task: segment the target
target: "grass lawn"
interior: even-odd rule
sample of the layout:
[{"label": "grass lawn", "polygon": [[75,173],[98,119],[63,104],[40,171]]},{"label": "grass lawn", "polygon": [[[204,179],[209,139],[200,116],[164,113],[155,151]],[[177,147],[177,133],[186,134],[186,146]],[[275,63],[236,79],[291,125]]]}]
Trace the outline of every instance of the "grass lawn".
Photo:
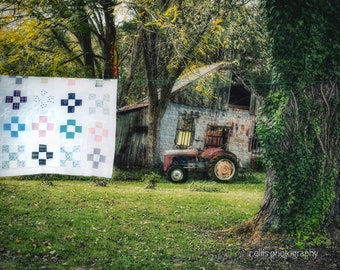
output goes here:
[{"label": "grass lawn", "polygon": [[[208,181],[204,182],[190,181],[184,184],[175,184],[162,180],[157,184],[155,189],[145,189],[145,182],[137,181],[118,181],[110,182],[105,186],[97,186],[93,181],[61,180],[53,181],[53,185],[48,185],[39,180],[5,179],[0,177],[0,269],[173,269],[228,269],[233,267],[233,262],[218,262],[215,254],[222,254],[226,257],[232,257],[234,253],[232,248],[219,238],[216,232],[247,220],[253,216],[257,211],[264,192],[264,174],[255,174],[251,180],[245,179],[226,184],[219,184]],[[215,192],[203,192],[199,190],[213,191]]]},{"label": "grass lawn", "polygon": [[[249,234],[227,234],[224,230],[248,220],[256,213],[264,193],[265,175],[258,173],[251,177],[245,177],[227,184],[219,184],[211,181],[191,180],[184,184],[174,184],[156,175],[157,183],[155,189],[147,189],[155,175],[138,173],[138,177],[132,177],[126,172],[121,172],[108,183],[95,180],[53,175],[53,182],[43,181],[37,176],[32,177],[0,178],[0,269],[73,269],[77,270],[98,269],[256,269],[338,269],[340,249],[334,247],[294,251],[295,247],[269,235],[260,246],[255,246],[249,240]],[[310,251],[318,252],[317,257],[311,255]]]},{"label": "grass lawn", "polygon": [[[197,269],[201,267],[213,269],[217,267],[213,255],[219,252],[228,252],[224,242],[219,240],[215,232],[246,220],[253,216],[258,209],[264,190],[264,176],[259,174],[251,181],[237,181],[225,185],[212,182],[193,182],[177,185],[164,180],[157,184],[156,189],[145,189],[145,182],[120,181],[110,182],[104,187],[95,185],[92,181],[67,180],[53,181],[53,185],[47,185],[39,181],[10,179],[0,180],[0,237],[1,269],[138,269]],[[200,190],[212,190],[215,192],[201,192]]]}]

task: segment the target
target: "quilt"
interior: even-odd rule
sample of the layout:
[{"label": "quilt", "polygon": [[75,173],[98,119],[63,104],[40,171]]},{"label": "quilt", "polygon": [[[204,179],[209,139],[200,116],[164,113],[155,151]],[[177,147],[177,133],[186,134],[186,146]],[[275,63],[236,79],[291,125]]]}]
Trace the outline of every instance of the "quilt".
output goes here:
[{"label": "quilt", "polygon": [[66,78],[33,77],[11,76],[0,76],[0,176],[9,176],[51,173],[73,175],[94,176],[110,178],[112,176],[115,146],[116,101],[117,87],[117,80],[80,79]]}]

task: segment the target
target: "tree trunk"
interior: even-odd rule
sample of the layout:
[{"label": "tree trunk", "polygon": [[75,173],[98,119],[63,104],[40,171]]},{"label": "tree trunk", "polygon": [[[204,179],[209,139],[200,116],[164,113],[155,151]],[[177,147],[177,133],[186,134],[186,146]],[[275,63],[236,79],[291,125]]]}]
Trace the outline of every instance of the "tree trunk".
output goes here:
[{"label": "tree trunk", "polygon": [[254,226],[262,231],[266,231],[269,229],[273,228],[278,229],[278,224],[279,226],[280,219],[276,212],[275,211],[277,203],[277,201],[273,194],[273,190],[274,172],[268,168],[266,176],[266,185],[265,194],[260,206],[260,210],[259,211],[254,218]]},{"label": "tree trunk", "polygon": [[[262,231],[278,231],[282,230],[295,233],[299,232],[318,233],[328,229],[334,242],[339,242],[340,216],[340,160],[339,156],[340,150],[340,99],[339,85],[333,82],[316,85],[310,89],[297,91],[291,90],[290,100],[281,114],[284,131],[278,136],[267,137],[274,141],[270,147],[266,146],[266,159],[270,161],[271,167],[267,172],[265,195],[258,213],[254,218],[255,229]],[[271,129],[273,122],[268,121],[267,133],[274,133],[275,127]],[[272,143],[267,138],[267,143]],[[278,153],[277,149],[281,149]]]},{"label": "tree trunk", "polygon": [[92,47],[92,42],[91,37],[89,32],[87,33],[78,33],[77,36],[79,43],[82,49],[84,61],[84,65],[87,70],[86,69],[86,73],[92,78],[95,78],[95,70],[94,59],[94,55]]},{"label": "tree trunk", "polygon": [[156,108],[152,108],[149,104],[148,115],[148,126],[147,143],[146,147],[147,153],[147,164],[149,168],[153,168],[157,166],[160,162],[159,153],[159,136],[160,118],[158,115],[158,109]]},{"label": "tree trunk", "polygon": [[77,1],[76,7],[77,13],[76,15],[77,19],[74,24],[83,24],[80,29],[78,25],[74,25],[73,30],[72,30],[77,38],[82,51],[84,61],[84,65],[86,69],[86,73],[92,78],[95,78],[95,65],[93,48],[92,46],[91,29],[88,18],[85,8],[85,4]]},{"label": "tree trunk", "polygon": [[134,43],[132,46],[131,57],[131,62],[128,69],[126,78],[122,83],[122,88],[120,93],[118,102],[119,106],[123,106],[126,105],[126,99],[134,79],[139,62],[141,61],[142,55],[141,36],[142,38],[143,31],[139,29],[137,32],[138,36],[135,38]]},{"label": "tree trunk", "polygon": [[103,45],[103,52],[105,60],[104,75],[104,79],[110,79],[112,78],[117,79],[119,74],[118,73],[118,51],[116,45],[116,30],[115,26],[114,17],[112,14],[112,6],[115,6],[115,3],[103,1],[103,8],[105,19],[105,29]]},{"label": "tree trunk", "polygon": [[[160,163],[160,133],[161,121],[163,117],[167,107],[170,97],[171,90],[173,86],[173,83],[164,84],[162,88],[158,90],[154,89],[154,93],[157,95],[149,95],[148,120],[148,125],[147,148],[147,161],[148,167],[152,168],[159,167]],[[157,98],[159,94],[160,98]]]},{"label": "tree trunk", "polygon": [[143,50],[143,54],[144,62],[146,70],[146,75],[148,80],[147,84],[148,88],[148,124],[147,147],[147,151],[146,155],[148,167],[152,168],[156,166],[157,164],[159,144],[159,136],[158,131],[160,120],[161,115],[160,115],[158,87],[158,83],[156,81],[159,72],[158,69],[158,65],[157,61],[158,57],[157,52],[158,52],[156,44],[157,40],[157,34],[154,32],[148,32],[143,28],[140,33]]},{"label": "tree trunk", "polygon": [[[335,199],[333,204],[328,218],[333,221],[329,226],[328,229],[329,232],[334,245],[340,245],[340,173],[338,173],[337,182],[336,180],[335,187]],[[340,167],[339,170],[340,172]]]}]

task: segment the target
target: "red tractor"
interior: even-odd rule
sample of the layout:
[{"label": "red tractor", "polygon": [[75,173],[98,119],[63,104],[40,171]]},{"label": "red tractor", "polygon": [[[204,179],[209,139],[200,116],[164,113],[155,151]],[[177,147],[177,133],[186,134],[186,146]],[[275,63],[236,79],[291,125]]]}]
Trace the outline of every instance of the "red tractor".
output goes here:
[{"label": "red tractor", "polygon": [[237,175],[239,164],[238,159],[235,154],[227,150],[223,147],[218,147],[208,148],[205,150],[185,149],[181,150],[164,150],[164,158],[163,169],[166,173],[170,181],[177,183],[185,182],[187,180],[188,172],[189,171],[207,172],[209,176],[213,178],[215,181],[224,183],[233,180]]}]

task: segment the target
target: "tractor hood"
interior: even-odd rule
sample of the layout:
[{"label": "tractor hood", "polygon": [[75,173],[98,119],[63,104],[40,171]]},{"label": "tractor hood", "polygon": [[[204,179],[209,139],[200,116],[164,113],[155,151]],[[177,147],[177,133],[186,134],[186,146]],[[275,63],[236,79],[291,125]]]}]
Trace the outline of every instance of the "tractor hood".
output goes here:
[{"label": "tractor hood", "polygon": [[194,149],[178,149],[174,150],[165,150],[164,152],[164,156],[195,156],[197,155],[197,151]]}]

